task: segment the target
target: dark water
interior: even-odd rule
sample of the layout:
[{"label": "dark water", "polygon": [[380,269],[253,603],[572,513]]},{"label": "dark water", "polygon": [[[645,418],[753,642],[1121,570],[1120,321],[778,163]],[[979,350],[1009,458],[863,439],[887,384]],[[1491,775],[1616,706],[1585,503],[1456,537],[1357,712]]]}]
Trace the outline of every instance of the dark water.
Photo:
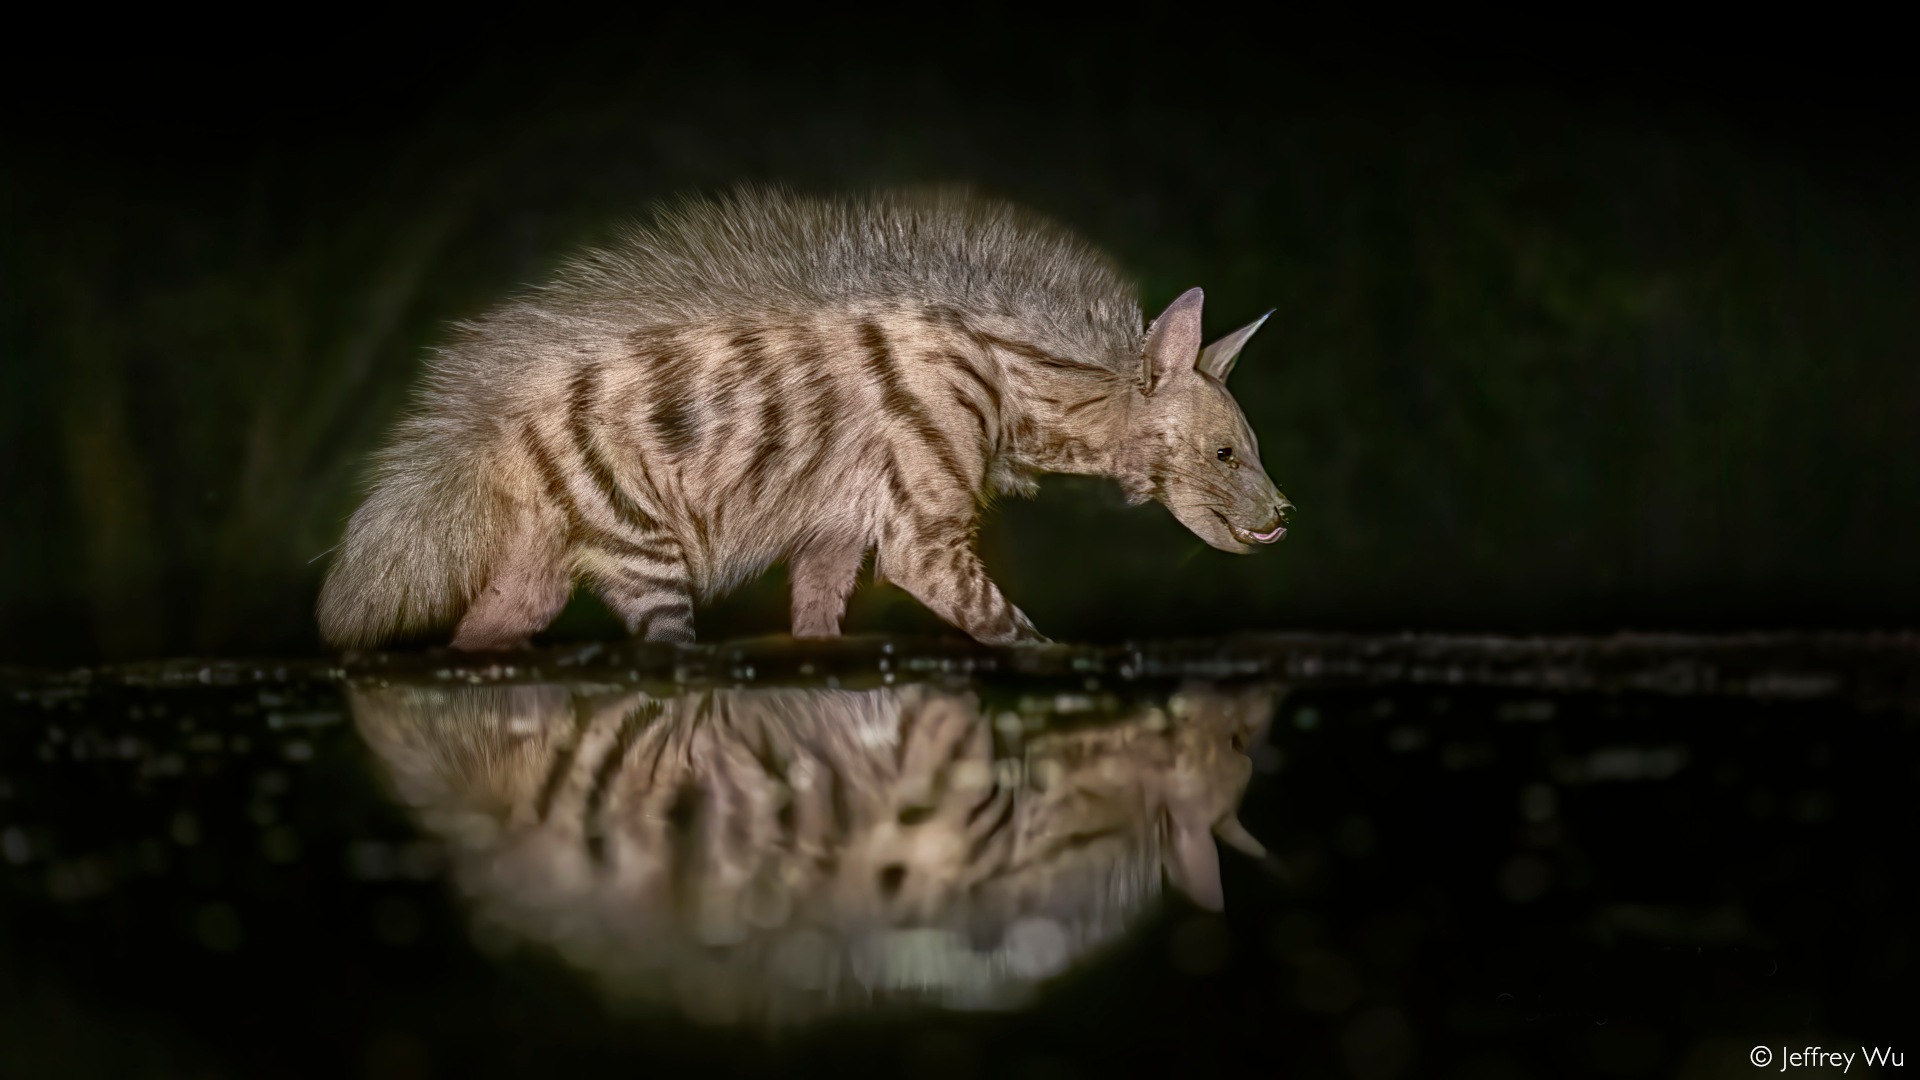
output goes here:
[{"label": "dark water", "polygon": [[978,663],[968,654],[871,641],[819,656],[778,646],[702,655],[570,653],[488,666],[420,656],[353,666],[207,664],[71,677],[13,673],[0,730],[0,1074],[11,1076],[545,1076],[583,1068],[681,1074],[1081,1077],[1118,1073],[1327,1077],[1752,1076],[1751,1048],[1914,1046],[1916,713],[1834,691],[1812,665],[1739,679],[1654,663],[1648,679],[1552,675],[1540,655],[1473,666],[1264,665],[1220,646]]}]

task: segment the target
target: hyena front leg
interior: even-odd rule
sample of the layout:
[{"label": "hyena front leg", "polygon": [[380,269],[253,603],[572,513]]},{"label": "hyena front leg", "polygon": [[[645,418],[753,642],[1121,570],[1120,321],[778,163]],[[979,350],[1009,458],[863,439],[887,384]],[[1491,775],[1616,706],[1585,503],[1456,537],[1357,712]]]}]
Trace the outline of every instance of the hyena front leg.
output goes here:
[{"label": "hyena front leg", "polygon": [[971,522],[956,520],[917,529],[900,529],[881,540],[879,565],[884,577],[903,588],[939,616],[984,644],[1045,643],[1048,639],[1041,635],[1020,610],[1010,603],[987,574],[974,550]]},{"label": "hyena front leg", "polygon": [[530,507],[516,519],[511,538],[487,572],[486,583],[459,621],[451,646],[457,650],[478,651],[521,649],[529,646],[532,634],[546,627],[563,609],[571,593],[571,579],[563,560],[563,541],[555,524]]},{"label": "hyena front leg", "polygon": [[680,544],[663,532],[638,538],[638,543],[606,535],[585,545],[578,558],[580,567],[593,582],[595,590],[624,623],[629,633],[649,642],[691,644],[694,640],[692,587]]},{"label": "hyena front leg", "polygon": [[839,636],[848,598],[856,584],[859,571],[865,557],[865,550],[858,544],[834,544],[825,542],[803,549],[790,559],[792,602],[791,633],[796,638],[827,638]]}]

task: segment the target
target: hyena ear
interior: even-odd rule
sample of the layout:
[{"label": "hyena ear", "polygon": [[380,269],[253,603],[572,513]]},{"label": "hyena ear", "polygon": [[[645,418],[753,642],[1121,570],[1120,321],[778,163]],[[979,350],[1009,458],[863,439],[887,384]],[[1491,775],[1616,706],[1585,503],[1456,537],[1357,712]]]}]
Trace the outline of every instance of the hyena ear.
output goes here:
[{"label": "hyena ear", "polygon": [[1249,339],[1274,312],[1270,310],[1258,319],[1222,338],[1200,352],[1196,367],[1199,371],[1223,382],[1227,379],[1241,350]]},{"label": "hyena ear", "polygon": [[1195,829],[1174,822],[1166,839],[1169,849],[1163,856],[1166,875],[1176,887],[1199,907],[1207,911],[1218,912],[1224,910],[1224,895],[1219,855],[1213,835],[1204,828]]},{"label": "hyena ear", "polygon": [[1150,395],[1168,379],[1192,368],[1197,360],[1201,343],[1201,318],[1203,291],[1196,286],[1175,299],[1148,328],[1143,353],[1144,392]]}]

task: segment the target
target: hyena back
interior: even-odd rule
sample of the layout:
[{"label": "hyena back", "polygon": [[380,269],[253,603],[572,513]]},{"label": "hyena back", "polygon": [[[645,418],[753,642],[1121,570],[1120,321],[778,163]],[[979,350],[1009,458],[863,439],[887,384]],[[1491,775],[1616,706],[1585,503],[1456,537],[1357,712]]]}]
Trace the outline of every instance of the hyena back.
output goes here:
[{"label": "hyena back", "polygon": [[554,282],[469,324],[436,356],[418,406],[380,456],[371,493],[352,518],[319,600],[321,631],[334,645],[362,647],[453,623],[455,648],[520,647],[559,613],[577,580],[588,581],[633,633],[651,641],[691,642],[695,600],[719,596],[782,558],[790,561],[794,634],[834,636],[869,550],[875,571],[978,640],[995,644],[1044,640],[987,575],[974,549],[979,510],[994,493],[1029,494],[1037,472],[1112,476],[1136,503],[1156,498],[1205,541],[1232,552],[1281,538],[1291,506],[1261,471],[1254,438],[1223,380],[1255,324],[1200,350],[1200,290],[1190,290],[1145,329],[1132,288],[1107,260],[1064,231],[1006,205],[953,194],[893,195],[830,203],[748,191],[721,203],[696,203],[566,267]]}]

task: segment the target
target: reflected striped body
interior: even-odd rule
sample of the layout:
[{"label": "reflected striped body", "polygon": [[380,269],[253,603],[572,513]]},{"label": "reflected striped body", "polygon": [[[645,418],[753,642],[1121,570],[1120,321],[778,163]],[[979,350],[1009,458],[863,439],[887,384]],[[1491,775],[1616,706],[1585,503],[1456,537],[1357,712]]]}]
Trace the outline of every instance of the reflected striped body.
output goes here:
[{"label": "reflected striped body", "polygon": [[[796,1019],[873,999],[922,993],[975,1004],[1011,1003],[1022,987],[1119,938],[1161,892],[1162,876],[1203,907],[1224,905],[1216,838],[1258,850],[1234,817],[1253,768],[1245,750],[1263,739],[1279,689],[1194,685],[1162,704],[998,727],[973,692],[919,685],[859,691],[796,688],[707,689],[660,697],[629,688],[553,686],[354,686],[347,691],[358,728],[426,832],[447,845],[453,879],[479,918],[518,939],[544,944],[623,991],[675,995],[704,1019],[735,1020],[759,1013]],[[907,972],[872,965],[876,953],[916,953]]]}]

